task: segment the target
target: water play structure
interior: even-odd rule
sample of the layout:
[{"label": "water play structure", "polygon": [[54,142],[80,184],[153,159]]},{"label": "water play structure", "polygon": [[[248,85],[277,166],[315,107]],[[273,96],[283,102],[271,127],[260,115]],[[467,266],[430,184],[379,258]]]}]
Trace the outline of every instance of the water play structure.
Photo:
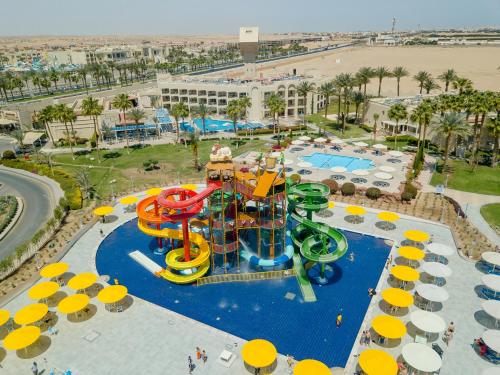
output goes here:
[{"label": "water play structure", "polygon": [[[232,161],[230,149],[215,145],[206,166],[206,187],[201,190],[195,185],[170,188],[143,199],[137,204],[138,226],[141,231],[156,238],[158,251],[165,253],[165,268],[159,269],[137,254],[132,257],[157,275],[175,283],[191,283],[197,281],[199,286],[211,282],[240,281],[249,275],[248,280],[254,280],[257,271],[267,278],[285,277],[295,273],[306,301],[314,301],[315,297],[310,282],[327,283],[333,271],[329,264],[336,261],[346,253],[348,247],[346,239],[342,232],[325,224],[313,221],[312,214],[328,208],[329,187],[319,183],[294,183],[286,177],[283,157],[263,157],[253,166],[238,165]],[[204,277],[210,271],[210,276]]]}]

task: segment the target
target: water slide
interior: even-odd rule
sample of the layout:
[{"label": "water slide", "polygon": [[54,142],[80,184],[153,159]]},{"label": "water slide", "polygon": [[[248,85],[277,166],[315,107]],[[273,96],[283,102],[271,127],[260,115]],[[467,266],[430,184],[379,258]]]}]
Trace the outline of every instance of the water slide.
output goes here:
[{"label": "water slide", "polygon": [[[137,204],[137,213],[139,218],[138,227],[141,231],[148,235],[159,238],[166,238],[184,241],[184,247],[171,250],[167,254],[165,259],[167,267],[156,274],[172,282],[183,284],[193,282],[207,273],[210,265],[210,250],[207,242],[202,235],[188,230],[187,220],[201,211],[203,207],[203,200],[219,188],[211,185],[198,194],[194,191],[181,188],[173,188],[162,191],[159,195],[146,198]],[[151,227],[151,224],[157,224],[182,221],[183,229]],[[173,199],[174,195],[185,199],[177,200]]]},{"label": "water slide", "polygon": [[262,175],[259,176],[257,184],[253,193],[254,197],[264,198],[266,197],[270,189],[278,175],[276,172],[270,172],[264,171]]}]

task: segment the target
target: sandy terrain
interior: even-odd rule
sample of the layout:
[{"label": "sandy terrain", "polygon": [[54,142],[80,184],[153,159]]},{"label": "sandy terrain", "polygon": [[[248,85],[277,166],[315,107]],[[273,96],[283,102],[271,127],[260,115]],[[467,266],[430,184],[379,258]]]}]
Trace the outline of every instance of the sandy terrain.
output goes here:
[{"label": "sandy terrain", "polygon": [[[384,66],[391,68],[398,66],[404,66],[409,72],[411,76],[401,79],[400,95],[412,95],[418,92],[417,83],[411,77],[420,70],[426,70],[435,77],[450,68],[454,68],[458,75],[471,79],[477,89],[498,91],[500,87],[500,70],[496,69],[500,66],[500,47],[438,47],[434,46],[424,47],[406,46],[408,47],[360,47],[336,51],[323,54],[284,60],[276,63],[268,63],[259,65],[257,70],[265,76],[278,75],[282,73],[291,73],[293,68],[297,69],[298,74],[326,75],[332,77],[339,73],[348,72],[355,73],[360,67],[367,66],[373,67]],[[384,79],[382,86],[382,95],[391,96],[396,94],[396,80],[392,79]],[[376,94],[378,84],[376,79],[372,79],[372,83],[368,87],[368,93]],[[234,71],[227,75],[235,76],[238,72]]]}]

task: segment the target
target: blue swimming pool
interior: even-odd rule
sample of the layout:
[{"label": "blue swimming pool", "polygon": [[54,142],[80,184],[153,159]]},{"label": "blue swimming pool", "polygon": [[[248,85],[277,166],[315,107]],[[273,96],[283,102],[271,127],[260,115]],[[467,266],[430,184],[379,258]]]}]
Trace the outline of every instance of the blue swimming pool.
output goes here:
[{"label": "blue swimming pool", "polygon": [[[222,120],[207,118],[205,120],[206,132],[218,132],[225,131],[234,132],[233,122],[229,120]],[[184,131],[192,132],[196,129],[202,132],[203,128],[202,120],[199,118],[195,118],[197,119],[192,120],[192,123],[186,122],[181,123],[181,129]],[[255,122],[242,123],[237,123],[238,130],[247,129],[253,129],[262,128],[265,126],[261,123]]]},{"label": "blue swimming pool", "polygon": [[[345,256],[333,265],[335,274],[329,285],[313,285],[318,301],[313,303],[305,303],[302,299],[300,290],[294,277],[277,280],[215,284],[200,286],[172,284],[153,275],[129,257],[128,253],[139,250],[160,265],[164,265],[164,256],[154,254],[156,241],[138,230],[135,219],[118,228],[106,237],[99,247],[96,257],[97,272],[117,279],[128,288],[131,294],[186,316],[245,339],[262,338],[272,341],[280,353],[293,355],[296,359],[315,358],[324,362],[330,367],[345,365],[370,301],[366,289],[376,286],[390,250],[382,239],[345,231],[351,249],[355,254],[355,261],[351,262]],[[342,309],[344,318],[343,326],[336,328],[336,315]],[[296,296],[292,299],[284,298],[288,292]]]},{"label": "blue swimming pool", "polygon": [[369,159],[352,157],[348,156],[335,155],[317,152],[310,155],[302,157],[303,160],[312,164],[314,167],[319,168],[329,169],[333,167],[341,166],[346,168],[348,172],[358,169],[370,169],[375,167],[373,161]]}]

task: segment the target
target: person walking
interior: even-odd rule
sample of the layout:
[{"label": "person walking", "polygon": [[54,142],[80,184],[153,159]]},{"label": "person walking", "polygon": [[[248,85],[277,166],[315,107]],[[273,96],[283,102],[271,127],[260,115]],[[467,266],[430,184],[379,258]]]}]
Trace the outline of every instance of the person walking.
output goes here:
[{"label": "person walking", "polygon": [[204,364],[206,363],[208,358],[206,353],[204,349],[202,352],[202,357]]},{"label": "person walking", "polygon": [[197,360],[200,360],[202,355],[201,354],[201,349],[198,347],[196,347],[196,356]]},{"label": "person walking", "polygon": [[36,362],[33,362],[31,369],[33,374],[34,375],[38,375],[38,367]]},{"label": "person walking", "polygon": [[189,374],[192,374],[193,368],[193,364],[191,356],[188,356],[188,364]]}]

